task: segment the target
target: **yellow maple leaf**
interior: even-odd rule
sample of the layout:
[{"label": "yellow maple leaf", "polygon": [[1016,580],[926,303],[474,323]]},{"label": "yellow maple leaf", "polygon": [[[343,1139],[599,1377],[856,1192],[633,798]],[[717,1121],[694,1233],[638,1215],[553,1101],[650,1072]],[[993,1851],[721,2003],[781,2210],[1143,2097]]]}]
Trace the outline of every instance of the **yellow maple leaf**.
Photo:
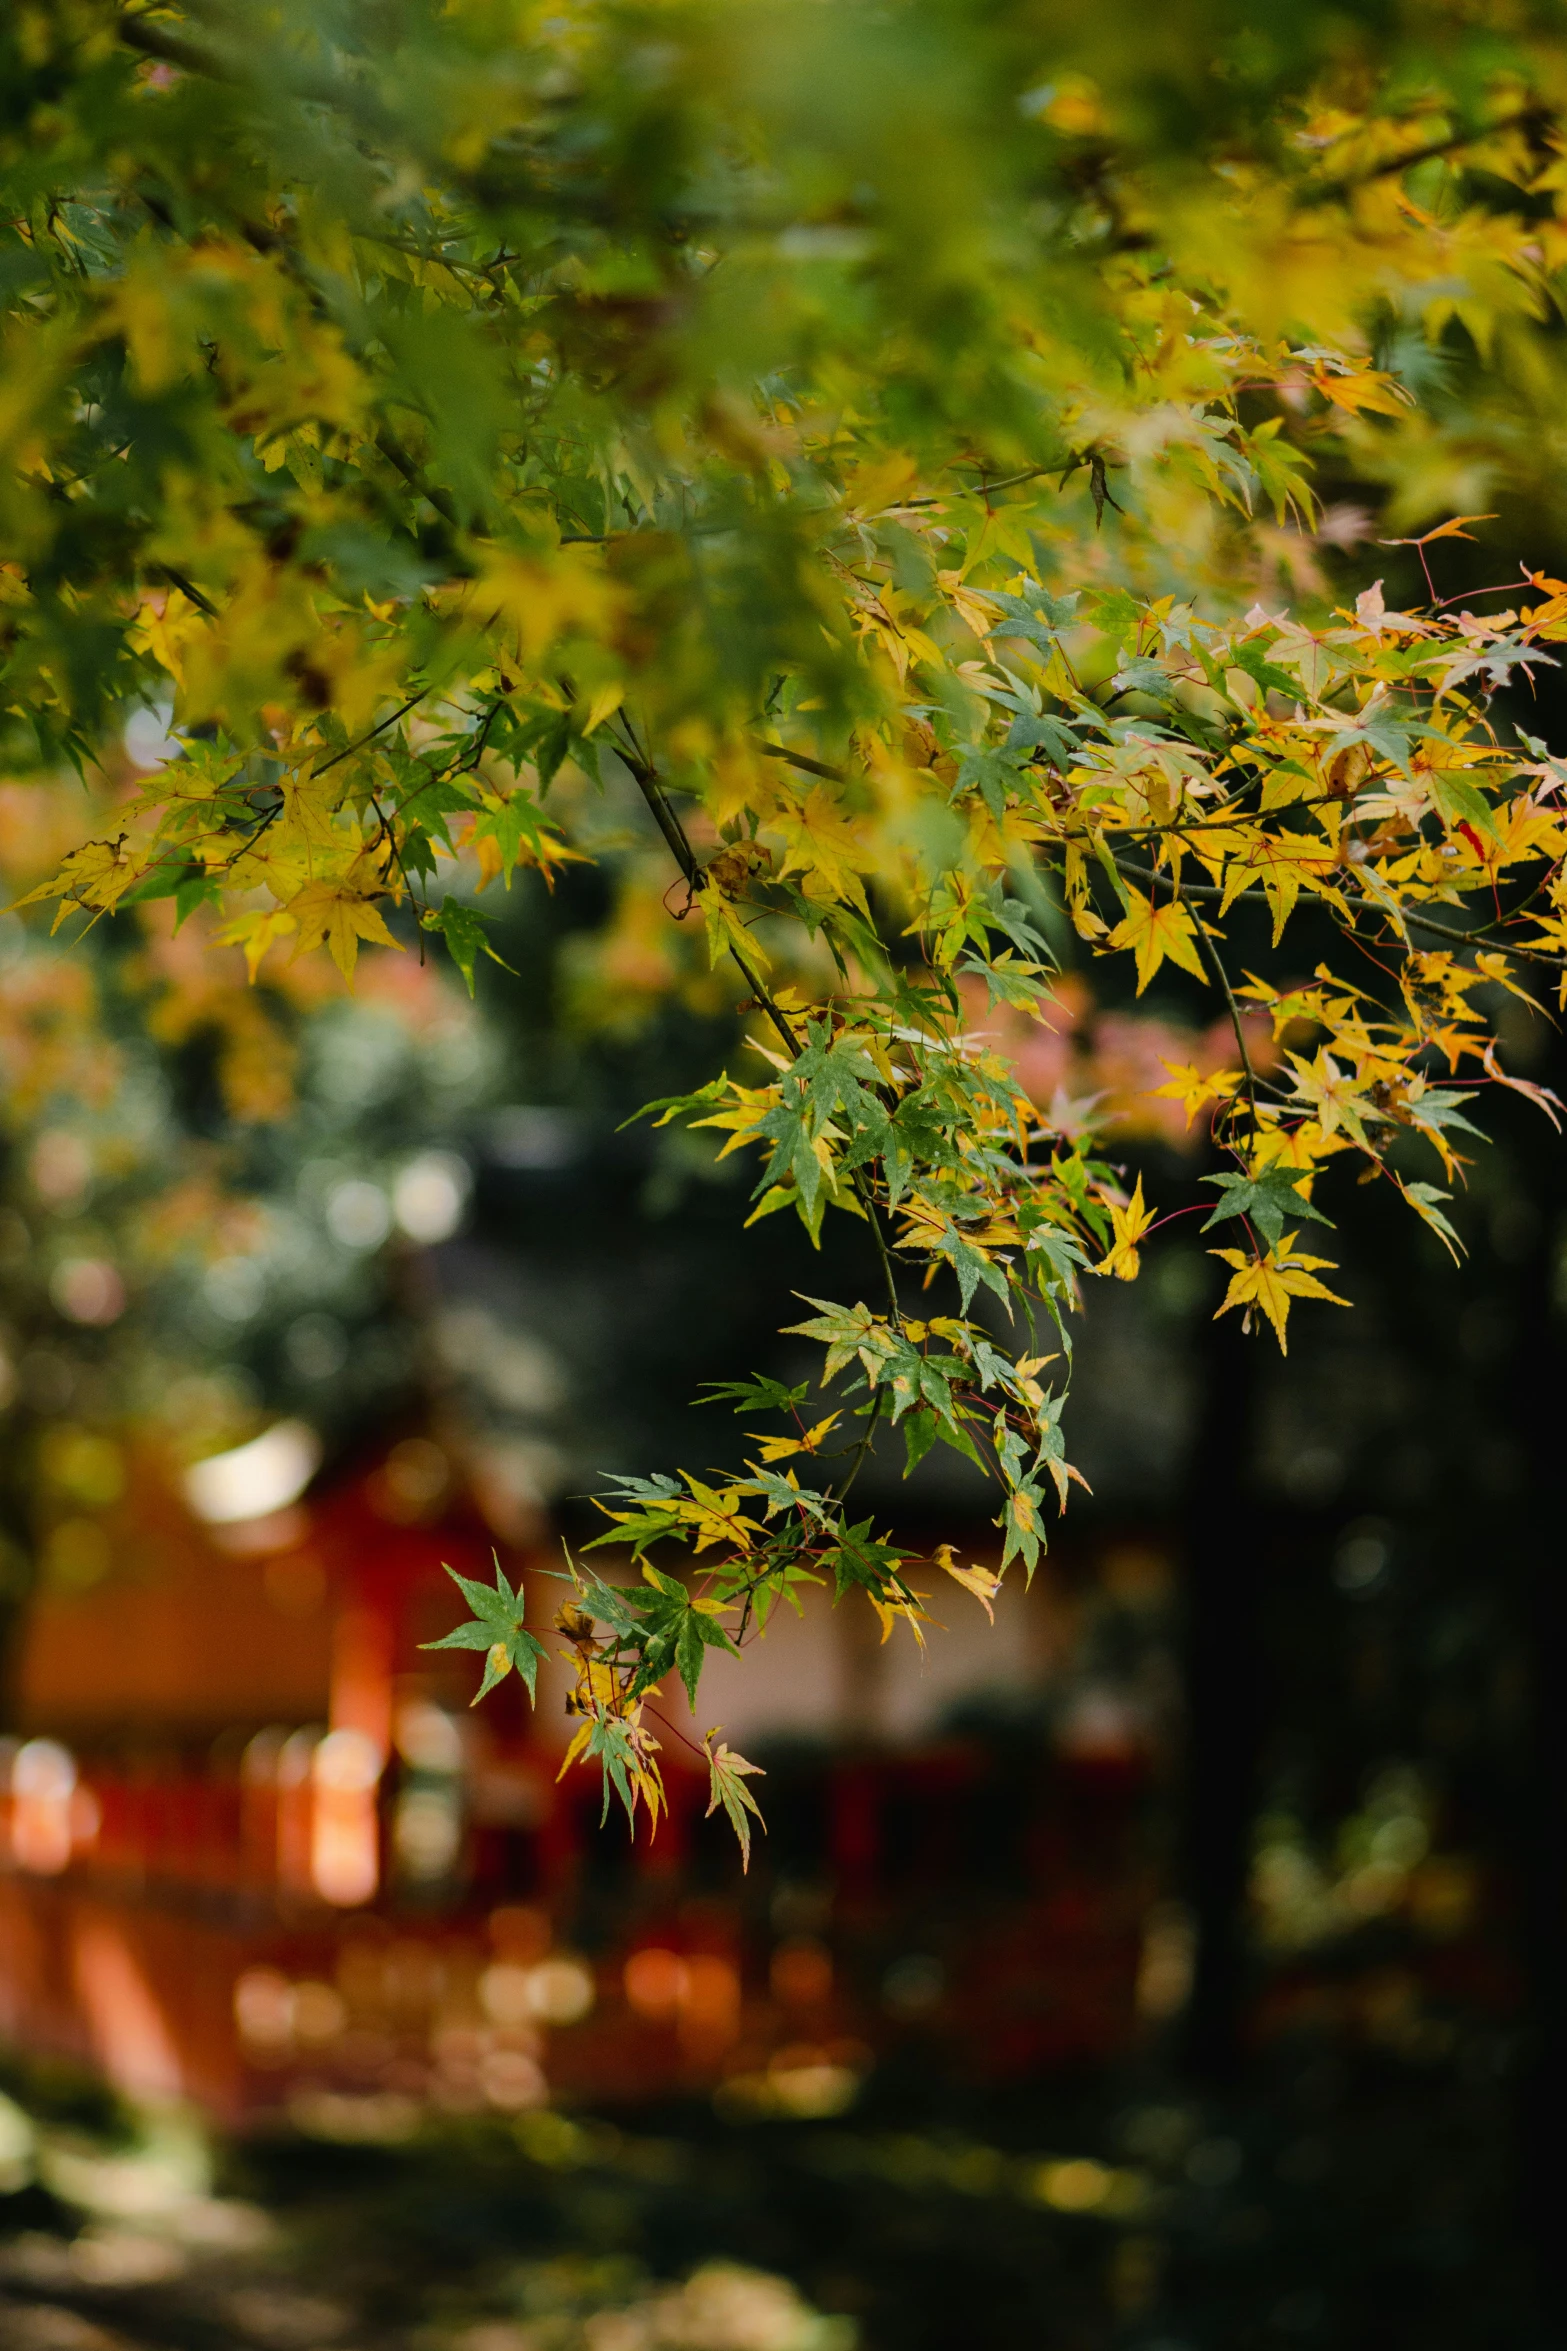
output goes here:
[{"label": "yellow maple leaf", "polygon": [[1155,1211],[1144,1203],[1140,1174],[1130,1203],[1124,1208],[1110,1204],[1113,1233],[1111,1248],[1093,1271],[1129,1281],[1136,1278],[1139,1268],[1138,1242],[1154,1220]]},{"label": "yellow maple leaf", "polygon": [[1292,1297],[1306,1297],[1346,1306],[1350,1303],[1334,1294],[1315,1278],[1317,1270],[1335,1270],[1330,1261],[1294,1251],[1295,1233],[1282,1234],[1278,1245],[1259,1258],[1239,1249],[1220,1249],[1210,1252],[1235,1270],[1225,1297],[1214,1319],[1235,1307],[1246,1308],[1248,1325],[1252,1306],[1259,1307],[1273,1325],[1282,1353],[1287,1353],[1286,1325]]},{"label": "yellow maple leaf", "polygon": [[1140,996],[1166,958],[1199,979],[1207,978],[1200,956],[1192,918],[1182,903],[1173,900],[1157,906],[1133,889],[1128,891],[1129,911],[1108,937],[1109,948],[1131,948],[1135,953],[1138,976],[1137,992]]},{"label": "yellow maple leaf", "polygon": [[995,624],[999,609],[991,598],[982,592],[965,586],[962,578],[956,569],[938,570],[937,580],[965,625],[977,638],[986,639]]},{"label": "yellow maple leaf", "polygon": [[498,548],[484,560],[479,582],[471,592],[474,614],[481,622],[508,629],[525,664],[536,662],[555,637],[576,630],[591,632],[608,624],[620,599],[620,591],[605,575],[597,551],[571,546],[553,552],[548,558],[529,557]]},{"label": "yellow maple leaf", "polygon": [[1324,1138],[1331,1137],[1341,1128],[1361,1147],[1368,1147],[1361,1113],[1369,1107],[1367,1096],[1371,1073],[1367,1071],[1364,1083],[1342,1068],[1323,1046],[1311,1062],[1298,1055],[1289,1055],[1294,1071],[1294,1090],[1297,1101],[1310,1106]]},{"label": "yellow maple leaf", "polygon": [[177,589],[142,599],[132,641],[144,646],[177,684],[184,684],[186,646],[208,626],[207,617]]},{"label": "yellow maple leaf", "polygon": [[1536,999],[1521,987],[1514,976],[1512,967],[1503,954],[1493,950],[1478,952],[1475,957],[1476,968],[1484,980],[1503,987],[1536,1010],[1542,1010]]},{"label": "yellow maple leaf", "polygon": [[881,1645],[886,1645],[899,1619],[907,1622],[918,1646],[923,1649],[925,1645],[925,1637],[921,1627],[932,1621],[926,1612],[913,1601],[884,1601],[868,1591],[867,1597],[882,1625]]},{"label": "yellow maple leaf", "polygon": [[625,691],[624,682],[617,680],[600,686],[592,695],[582,729],[583,737],[589,736],[621,706]]},{"label": "yellow maple leaf", "polygon": [[767,970],[771,962],[764,948],[718,885],[702,882],[693,891],[694,902],[703,911],[710,961],[715,967],[727,951],[734,950],[755,969]]},{"label": "yellow maple leaf", "polygon": [[841,811],[833,793],[823,785],[812,789],[796,811],[780,811],[771,822],[785,842],[785,854],[779,868],[779,879],[798,871],[807,897],[830,897],[867,911],[864,890],[856,868],[865,865],[864,842]]},{"label": "yellow maple leaf", "polygon": [[1013,1365],[1019,1399],[1037,1412],[1043,1408],[1047,1400],[1034,1375],[1057,1357],[1053,1354],[1020,1357]]},{"label": "yellow maple leaf", "polygon": [[276,849],[286,852],[297,848],[309,861],[314,852],[339,850],[345,838],[337,825],[337,794],[335,784],[329,785],[307,770],[297,770],[280,777],[281,810],[272,829]]},{"label": "yellow maple leaf", "polygon": [[1371,412],[1402,418],[1413,403],[1413,397],[1397,379],[1385,373],[1370,369],[1344,374],[1334,374],[1320,364],[1312,373],[1312,384],[1333,406],[1351,413]]},{"label": "yellow maple leaf", "polygon": [[477,891],[483,892],[494,879],[501,877],[504,871],[503,851],[500,842],[490,833],[477,838],[472,844],[477,856],[478,870]]},{"label": "yellow maple leaf", "polygon": [[1002,1579],[992,1571],[977,1565],[962,1567],[956,1564],[953,1548],[949,1543],[936,1546],[933,1556],[936,1564],[978,1600],[993,1623],[993,1601]]},{"label": "yellow maple leaf", "polygon": [[90,841],[63,857],[56,875],[18,899],[6,911],[14,911],[58,896],[60,902],[51,931],[58,931],[74,907],[92,909],[96,914],[112,911],[121,897],[144,877],[145,867],[125,851],[125,835],[113,841]]},{"label": "yellow maple leaf", "polygon": [[351,987],[360,940],[397,947],[371,897],[329,881],[310,882],[290,901],[287,910],[298,925],[297,953],[325,944],[345,980]]},{"label": "yellow maple leaf", "polygon": [[244,914],[220,929],[215,936],[220,944],[240,946],[244,952],[250,981],[255,983],[261,962],[271,946],[297,929],[296,918],[284,909],[275,908],[267,911],[255,911]]},{"label": "yellow maple leaf", "polygon": [[810,1428],[802,1437],[767,1437],[755,1432],[747,1432],[760,1447],[763,1463],[770,1463],[789,1458],[797,1454],[816,1451],[822,1439],[834,1426],[841,1414],[835,1412]]},{"label": "yellow maple leaf", "polygon": [[1239,1072],[1223,1071],[1204,1076],[1192,1065],[1163,1060],[1161,1065],[1171,1072],[1170,1081],[1153,1090],[1155,1098],[1169,1098],[1179,1101],[1185,1110],[1188,1125],[1211,1102],[1228,1101],[1243,1081]]},{"label": "yellow maple leaf", "polygon": [[691,1497],[672,1505],[675,1515],[695,1532],[694,1550],[699,1553],[717,1541],[730,1541],[744,1554],[752,1548],[753,1529],[743,1513],[738,1490],[734,1487],[716,1489],[686,1472],[682,1472]]}]

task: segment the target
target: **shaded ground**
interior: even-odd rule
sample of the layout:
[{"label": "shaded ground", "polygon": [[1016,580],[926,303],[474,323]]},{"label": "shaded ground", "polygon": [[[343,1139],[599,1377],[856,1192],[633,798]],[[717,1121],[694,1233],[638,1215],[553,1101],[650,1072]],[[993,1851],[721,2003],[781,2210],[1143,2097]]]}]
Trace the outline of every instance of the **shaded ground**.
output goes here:
[{"label": "shaded ground", "polygon": [[[409,2147],[347,2147],[290,2136],[216,2154],[177,2123],[130,2128],[106,2108],[32,2085],[33,2144],[0,2158],[0,2338],[5,2351],[852,2351],[930,2351],[1021,2343],[1051,2351],[1238,2351],[1332,2344],[1334,2351],[1446,2351],[1484,2343],[1532,2344],[1505,2220],[1504,2090],[1493,2051],[1441,2072],[1361,2067],[1309,2049],[1278,2068],[1265,2103],[1206,2113],[1159,2095],[1053,2094],[932,2116],[915,2087],[882,2086],[858,2113],[834,2123],[725,2125],[701,2110],[608,2119],[455,2120]],[[20,2139],[14,2106],[0,2133]]]}]

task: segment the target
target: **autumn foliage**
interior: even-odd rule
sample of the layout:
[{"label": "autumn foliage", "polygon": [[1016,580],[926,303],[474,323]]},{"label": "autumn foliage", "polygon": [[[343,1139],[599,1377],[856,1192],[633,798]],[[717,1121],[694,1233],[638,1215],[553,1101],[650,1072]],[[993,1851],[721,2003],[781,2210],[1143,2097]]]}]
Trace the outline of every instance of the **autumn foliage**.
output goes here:
[{"label": "autumn foliage", "polygon": [[[1319,50],[1310,10],[1269,49],[1224,12],[965,7],[674,6],[106,7],[15,10],[5,71],[0,627],[8,762],[50,792],[135,704],[168,710],[173,752],[27,898],[69,925],[163,898],[256,972],[317,955],[352,983],[359,956],[439,937],[473,986],[489,944],[473,887],[605,855],[620,897],[602,952],[680,987],[698,954],[750,1022],[744,1066],[652,1111],[714,1132],[755,1166],[754,1216],[846,1214],[865,1228],[865,1295],[809,1302],[827,1401],[759,1379],[731,1388],[753,1450],[744,1474],[618,1481],[605,1536],[638,1571],[613,1583],[580,1565],[559,1629],[575,1667],[579,1739],[631,1810],[662,1801],[648,1696],[765,1630],[771,1610],[817,1579],[921,1633],[933,1577],[992,1598],[990,1570],[907,1553],[853,1508],[856,1471],[880,1428],[959,1450],[997,1481],[1005,1569],[1030,1571],[1073,1478],[1062,1411],[1086,1277],[1134,1278],[1159,1216],[1084,1123],[1031,1092],[1003,1043],[1051,1022],[1061,945],[1126,963],[1138,994],[1178,971],[1230,1040],[1220,1065],[1175,1062],[1157,1090],[1212,1136],[1212,1244],[1231,1278],[1220,1306],[1285,1337],[1297,1301],[1337,1303],[1325,1248],[1351,1166],[1456,1246],[1446,1210],[1488,1088],[1533,1089],[1499,1057],[1498,1004],[1567,997],[1566,767],[1519,723],[1532,677],[1567,636],[1567,586],[1533,573],[1408,610],[1334,587],[1327,476],[1380,500],[1387,575],[1486,519],[1451,509],[1507,493],[1530,410],[1549,405],[1566,231],[1558,53],[1426,2],[1396,38],[1348,15]],[[539,1654],[504,1577],[453,1640],[486,1652],[485,1686]],[[746,1841],[749,1767],[711,1737],[713,1791]]]}]

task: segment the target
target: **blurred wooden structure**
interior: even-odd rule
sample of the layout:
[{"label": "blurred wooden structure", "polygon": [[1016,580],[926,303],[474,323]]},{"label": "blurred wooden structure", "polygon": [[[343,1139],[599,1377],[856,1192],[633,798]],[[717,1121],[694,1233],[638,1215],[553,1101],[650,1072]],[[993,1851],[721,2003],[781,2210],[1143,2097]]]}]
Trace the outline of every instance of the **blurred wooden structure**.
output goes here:
[{"label": "blurred wooden structure", "polygon": [[[455,1599],[440,1564],[487,1576],[492,1536],[433,1444],[413,1437],[263,1518],[205,1527],[167,1490],[131,1491],[124,1506],[147,1569],[85,1595],[50,1594],[37,1609],[21,1668],[19,1732],[0,1760],[0,2037],[92,2064],[138,2098],[194,2098],[233,2123],[285,2108],[329,2136],[397,2137],[426,2105],[524,2111],[562,2094],[612,2099],[701,2087],[743,2111],[836,2112],[874,2058],[904,2048],[920,2063],[999,2078],[1112,2053],[1133,2030],[1142,1888],[1128,1839],[1144,1767],[1136,1740],[1103,1719],[1053,1751],[1037,1738],[915,1738],[917,1700],[858,1626],[814,1608],[746,1665],[747,1684],[715,1692],[714,1711],[768,1754],[768,1830],[747,1880],[687,1755],[683,1706],[663,1739],[672,1811],[652,1846],[600,1825],[597,1780],[554,1774],[565,1725],[547,1673],[537,1719],[513,1685],[471,1714],[472,1657],[420,1649],[453,1621]],[[1038,1627],[1020,1617],[990,1657],[1022,1687]],[[530,1622],[552,1614],[557,1589],[515,1553],[502,1562],[530,1587]],[[903,1742],[844,1736],[877,1715]],[[967,1652],[957,1631],[948,1682]]]}]

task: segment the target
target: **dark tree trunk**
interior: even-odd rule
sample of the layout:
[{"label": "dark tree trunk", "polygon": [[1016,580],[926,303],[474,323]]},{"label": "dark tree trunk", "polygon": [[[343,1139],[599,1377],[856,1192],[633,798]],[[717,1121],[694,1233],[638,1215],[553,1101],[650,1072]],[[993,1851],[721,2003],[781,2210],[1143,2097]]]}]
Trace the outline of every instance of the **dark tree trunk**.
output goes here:
[{"label": "dark tree trunk", "polygon": [[1567,2341],[1567,2239],[1563,2233],[1558,2163],[1567,2119],[1567,1531],[1567,1354],[1553,1300],[1561,1226],[1549,1203],[1560,1183],[1560,1163],[1540,1168],[1534,1192],[1541,1214],[1537,1246],[1522,1270],[1515,1395],[1518,1431],[1527,1453],[1518,1535],[1519,1628],[1527,1683],[1527,1713],[1516,1834],[1525,2011],[1516,2082],[1516,2163],[1521,2216],[1532,2254],[1543,2342]]},{"label": "dark tree trunk", "polygon": [[1238,1309],[1206,1327],[1203,1407],[1192,1455],[1186,1511],[1183,1663],[1186,1716],[1183,1879],[1195,1934],[1193,1983],[1183,2028],[1185,2068],[1199,2085],[1220,2088],[1236,2080],[1243,2062],[1247,1971],[1245,1905],[1263,1716],[1260,1570],[1251,1473],[1258,1335],[1245,1338]]}]

